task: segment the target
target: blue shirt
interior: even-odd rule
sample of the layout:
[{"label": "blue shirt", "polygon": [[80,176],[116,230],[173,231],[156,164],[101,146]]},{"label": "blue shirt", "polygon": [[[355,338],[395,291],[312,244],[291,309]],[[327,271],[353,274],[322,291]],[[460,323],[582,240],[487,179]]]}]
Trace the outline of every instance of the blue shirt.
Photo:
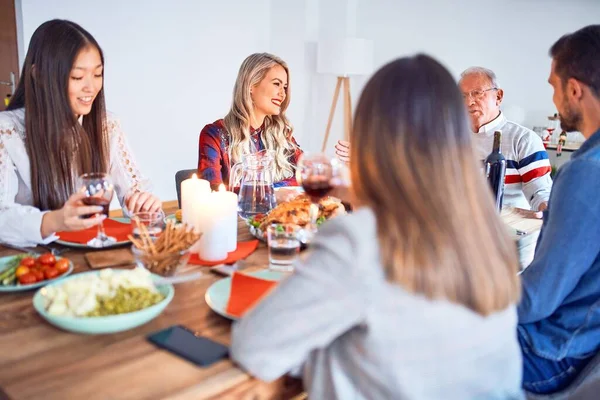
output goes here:
[{"label": "blue shirt", "polygon": [[600,346],[600,130],[598,130],[573,154],[572,159],[559,170],[555,178],[533,262],[521,275],[523,288],[522,300],[518,308],[519,330],[534,352],[541,357],[553,360],[560,360],[566,357],[585,358],[593,355]]}]

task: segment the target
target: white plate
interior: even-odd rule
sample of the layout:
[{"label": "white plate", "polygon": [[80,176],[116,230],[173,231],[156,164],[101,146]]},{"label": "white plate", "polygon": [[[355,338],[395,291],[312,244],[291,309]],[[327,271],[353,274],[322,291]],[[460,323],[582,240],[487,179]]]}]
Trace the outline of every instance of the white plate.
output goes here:
[{"label": "white plate", "polygon": [[[211,285],[206,292],[205,296],[205,300],[209,307],[218,314],[226,318],[237,320],[235,316],[228,314],[226,310],[230,295],[231,289],[231,277],[227,277],[216,282]],[[290,273],[265,270],[248,273],[249,275],[274,281],[278,281],[290,275],[288,274]]]},{"label": "white plate", "polygon": [[288,190],[295,191],[299,193],[304,193],[304,189],[300,186],[282,186],[280,187],[273,188],[276,192],[280,190]]},{"label": "white plate", "polygon": [[[74,248],[89,249],[108,249],[130,244],[131,242],[127,240],[127,241],[116,242],[116,243],[103,247],[102,248],[89,246],[85,244],[74,242],[65,241],[58,239],[55,243],[66,246]],[[114,217],[110,219],[120,222],[127,223],[131,222],[129,218]]]}]

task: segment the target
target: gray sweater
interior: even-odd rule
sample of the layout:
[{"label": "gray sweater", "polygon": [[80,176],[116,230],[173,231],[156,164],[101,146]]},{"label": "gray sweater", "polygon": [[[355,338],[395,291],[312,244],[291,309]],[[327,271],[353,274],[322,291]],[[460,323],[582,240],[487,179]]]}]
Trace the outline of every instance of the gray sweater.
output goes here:
[{"label": "gray sweater", "polygon": [[307,258],[296,265],[295,273],[281,283],[270,295],[233,327],[232,358],[258,378],[269,381],[294,371],[301,371],[305,387],[311,399],[494,399],[521,398],[521,355],[516,336],[516,314],[514,306],[485,318],[461,306],[444,301],[434,301],[410,293],[384,279],[376,236],[376,220],[371,210],[362,208],[353,214],[329,221],[319,233]]}]

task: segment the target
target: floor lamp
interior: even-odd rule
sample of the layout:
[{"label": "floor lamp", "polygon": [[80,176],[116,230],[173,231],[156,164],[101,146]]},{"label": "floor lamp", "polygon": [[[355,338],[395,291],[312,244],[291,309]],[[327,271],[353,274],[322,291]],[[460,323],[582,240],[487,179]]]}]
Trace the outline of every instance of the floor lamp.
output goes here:
[{"label": "floor lamp", "polygon": [[363,39],[353,38],[340,38],[336,39],[328,39],[319,41],[318,45],[317,60],[317,73],[335,75],[337,80],[321,151],[325,152],[329,138],[331,128],[335,114],[340,93],[342,91],[343,105],[343,114],[344,136],[345,140],[348,140],[352,127],[352,110],[350,90],[350,75],[367,75],[372,72],[373,58],[373,46],[371,41]]}]

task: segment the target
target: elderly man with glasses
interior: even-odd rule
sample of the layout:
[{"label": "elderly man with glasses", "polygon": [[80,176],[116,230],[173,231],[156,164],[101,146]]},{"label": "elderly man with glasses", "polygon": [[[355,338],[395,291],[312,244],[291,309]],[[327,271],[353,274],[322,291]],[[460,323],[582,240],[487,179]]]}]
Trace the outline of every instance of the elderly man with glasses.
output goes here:
[{"label": "elderly man with glasses", "polygon": [[494,130],[502,130],[502,141],[501,150],[507,161],[504,200],[505,205],[541,211],[546,210],[552,184],[550,176],[551,168],[549,160],[540,137],[531,130],[507,120],[500,108],[503,98],[503,91],[497,81],[495,73],[488,69],[480,67],[472,67],[462,72],[459,84],[471,122],[474,135],[474,143],[477,156],[483,161],[492,150]]}]

